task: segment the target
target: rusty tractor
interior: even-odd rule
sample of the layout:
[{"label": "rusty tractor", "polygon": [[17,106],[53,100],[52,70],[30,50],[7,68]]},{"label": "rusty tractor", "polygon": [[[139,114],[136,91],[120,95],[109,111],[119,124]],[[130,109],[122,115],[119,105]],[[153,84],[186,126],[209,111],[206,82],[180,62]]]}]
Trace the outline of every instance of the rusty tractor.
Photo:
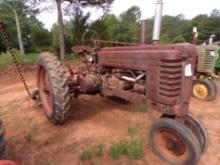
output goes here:
[{"label": "rusty tractor", "polygon": [[[46,116],[53,124],[63,124],[66,120],[71,107],[71,100],[78,97],[79,95],[88,94],[92,95],[99,94],[103,97],[116,97],[138,104],[143,104],[162,113],[158,120],[153,122],[150,128],[148,137],[149,145],[157,155],[171,164],[182,165],[189,165],[196,164],[199,160],[202,154],[207,150],[208,144],[208,134],[203,124],[193,115],[189,111],[189,106],[194,74],[198,53],[195,45],[186,43],[184,44],[158,45],[160,30],[163,4],[162,0],[158,0],[154,20],[153,42],[150,46],[144,43],[144,36],[141,44],[120,43],[116,42],[111,43],[99,40],[93,40],[94,47],[82,46],[73,47],[73,51],[81,55],[83,59],[83,65],[76,66],[72,66],[62,63],[54,54],[47,52],[41,53],[37,61],[37,84],[38,90],[33,93],[32,98],[41,101]],[[18,67],[18,71],[26,89],[28,94],[31,94],[21,72],[19,72],[19,65],[16,63]],[[7,43],[7,37],[5,37],[5,44],[9,51],[13,54]],[[110,47],[106,47],[107,44],[113,45]],[[102,44],[106,45],[103,48]]]},{"label": "rusty tractor", "polygon": [[103,40],[93,40],[95,47],[77,46],[73,47],[74,52],[80,54],[83,58],[84,67],[76,67],[67,65],[58,60],[56,56],[48,52],[41,53],[37,62],[37,83],[39,94],[39,99],[41,100],[45,114],[50,121],[55,124],[61,124],[65,122],[71,107],[71,97],[77,98],[79,95],[88,94],[92,95],[99,94],[104,97],[109,97],[114,96],[138,104],[143,104],[161,112],[161,117],[151,125],[149,133],[149,143],[154,152],[163,159],[172,164],[183,164],[185,165],[194,164],[199,161],[201,154],[206,151],[208,144],[208,137],[206,129],[200,121],[193,115],[189,111],[189,106],[194,74],[198,52],[195,46],[191,44],[158,45],[162,12],[162,8],[163,4],[161,0],[158,0],[154,24],[153,43],[152,45],[141,44],[137,45],[131,45],[127,43],[118,43],[116,42],[110,43],[114,47],[102,47]]},{"label": "rusty tractor", "polygon": [[[216,99],[218,92],[218,88],[215,82],[214,83],[215,71],[215,62],[217,58],[217,46],[213,45],[213,41],[214,35],[211,35],[209,40],[209,44],[207,45],[203,45],[197,46],[198,54],[197,63],[195,72],[195,76],[193,82],[193,86],[192,91],[194,96],[199,99],[204,100],[208,100],[210,101]],[[193,44],[196,45],[197,43],[197,39],[198,35],[196,27],[195,27],[193,31]]]}]

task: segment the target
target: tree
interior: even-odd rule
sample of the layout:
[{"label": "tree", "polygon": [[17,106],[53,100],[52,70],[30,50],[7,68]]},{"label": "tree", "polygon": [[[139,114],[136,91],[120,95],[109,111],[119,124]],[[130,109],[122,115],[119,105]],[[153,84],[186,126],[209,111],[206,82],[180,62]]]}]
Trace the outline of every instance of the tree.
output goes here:
[{"label": "tree", "polygon": [[72,33],[70,34],[66,34],[66,36],[71,35],[72,39],[73,39],[75,44],[82,44],[81,42],[83,34],[88,30],[90,26],[88,22],[88,21],[90,17],[90,13],[88,13],[84,14],[82,10],[82,9],[77,6],[76,7],[75,5],[74,10],[72,13],[73,17],[67,25],[69,25],[69,29],[70,28]]},{"label": "tree", "polygon": [[180,34],[179,35],[175,37],[172,41],[172,43],[182,43],[186,42],[185,38]]},{"label": "tree", "polygon": [[58,14],[59,32],[60,50],[60,56],[61,60],[63,60],[65,55],[65,51],[64,34],[64,25],[62,15],[62,8],[61,3],[65,1],[70,3],[70,5],[72,5],[77,6],[81,8],[82,7],[100,7],[104,9],[104,10],[108,10],[109,8],[109,6],[114,0],[82,0],[56,0]]},{"label": "tree", "polygon": [[3,10],[5,13],[8,12],[12,13],[16,24],[16,27],[18,39],[19,47],[21,54],[25,53],[24,52],[24,46],[22,38],[22,32],[21,27],[20,20],[19,16],[23,16],[27,14],[32,15],[37,13],[38,11],[38,9],[36,7],[39,0],[4,0],[4,1],[0,3],[0,10]]},{"label": "tree", "polygon": [[168,35],[166,34],[162,34],[160,38],[160,39],[159,43],[162,44],[166,44],[170,43],[170,39]]},{"label": "tree", "polygon": [[140,27],[139,23],[141,15],[140,7],[134,6],[130,8],[125,12],[123,13],[119,16],[119,24],[117,30],[117,34],[115,37],[117,41],[126,42],[139,42],[139,38],[140,36],[139,32]]}]

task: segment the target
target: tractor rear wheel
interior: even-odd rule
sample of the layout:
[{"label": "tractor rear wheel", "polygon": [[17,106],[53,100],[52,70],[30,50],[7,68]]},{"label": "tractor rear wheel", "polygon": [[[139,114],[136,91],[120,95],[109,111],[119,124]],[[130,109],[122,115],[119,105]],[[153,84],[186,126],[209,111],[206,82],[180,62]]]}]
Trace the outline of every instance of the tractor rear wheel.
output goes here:
[{"label": "tractor rear wheel", "polygon": [[194,80],[193,83],[193,96],[199,99],[204,100],[213,100],[215,97],[217,93],[215,90],[216,90],[212,82],[212,80],[198,79],[199,80]]},{"label": "tractor rear wheel", "polygon": [[149,136],[149,142],[150,146],[157,155],[171,164],[180,165],[184,165],[195,164],[199,161],[201,153],[201,149],[199,143],[197,139],[189,128],[188,128],[183,124],[173,119],[166,118],[162,118],[157,121],[153,123],[150,129]]},{"label": "tractor rear wheel", "polygon": [[41,54],[40,53],[37,63],[37,84],[39,91],[40,99],[42,103],[44,110],[45,113],[47,117],[52,123],[57,124],[62,124],[66,121],[70,107],[70,100],[69,89],[62,64],[57,58],[56,56],[50,53],[46,52]]}]

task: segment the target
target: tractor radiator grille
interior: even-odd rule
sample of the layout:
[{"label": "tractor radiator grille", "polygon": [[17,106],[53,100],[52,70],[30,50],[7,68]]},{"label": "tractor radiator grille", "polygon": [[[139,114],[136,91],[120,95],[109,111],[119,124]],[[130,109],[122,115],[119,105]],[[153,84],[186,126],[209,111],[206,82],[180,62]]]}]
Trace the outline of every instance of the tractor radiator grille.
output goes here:
[{"label": "tractor radiator grille", "polygon": [[210,72],[212,73],[214,71],[215,59],[214,51],[204,51],[203,53],[202,51],[199,57],[198,64],[198,71],[201,72],[205,72],[210,73]]},{"label": "tractor radiator grille", "polygon": [[182,69],[182,65],[181,60],[161,60],[160,67],[160,78],[159,91],[159,95],[161,95],[167,97],[176,97],[180,95],[181,91],[181,85]]}]

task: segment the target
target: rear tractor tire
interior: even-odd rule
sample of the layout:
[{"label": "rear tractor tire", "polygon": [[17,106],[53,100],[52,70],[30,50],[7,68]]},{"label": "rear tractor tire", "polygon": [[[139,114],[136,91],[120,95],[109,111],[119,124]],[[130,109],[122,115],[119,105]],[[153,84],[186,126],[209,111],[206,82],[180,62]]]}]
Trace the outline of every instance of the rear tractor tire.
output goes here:
[{"label": "rear tractor tire", "polygon": [[212,80],[198,79],[193,81],[193,87],[192,92],[193,90],[193,95],[194,97],[199,99],[202,100],[206,100],[211,101],[215,99],[217,95],[217,87],[214,81]]},{"label": "rear tractor tire", "polygon": [[37,63],[37,84],[39,92],[40,98],[45,114],[50,121],[55,124],[62,124],[66,121],[71,105],[71,101],[69,93],[69,88],[67,82],[67,78],[65,77],[65,73],[61,62],[58,60],[56,56],[48,52],[47,52],[40,54]]},{"label": "rear tractor tire", "polygon": [[176,165],[192,165],[196,164],[199,160],[201,155],[201,149],[199,143],[199,142],[195,136],[190,129],[180,122],[176,121],[175,119],[165,118],[160,118],[160,119],[153,123],[150,129],[149,136],[149,142],[150,146],[152,149],[158,156],[166,161],[171,164]]}]

